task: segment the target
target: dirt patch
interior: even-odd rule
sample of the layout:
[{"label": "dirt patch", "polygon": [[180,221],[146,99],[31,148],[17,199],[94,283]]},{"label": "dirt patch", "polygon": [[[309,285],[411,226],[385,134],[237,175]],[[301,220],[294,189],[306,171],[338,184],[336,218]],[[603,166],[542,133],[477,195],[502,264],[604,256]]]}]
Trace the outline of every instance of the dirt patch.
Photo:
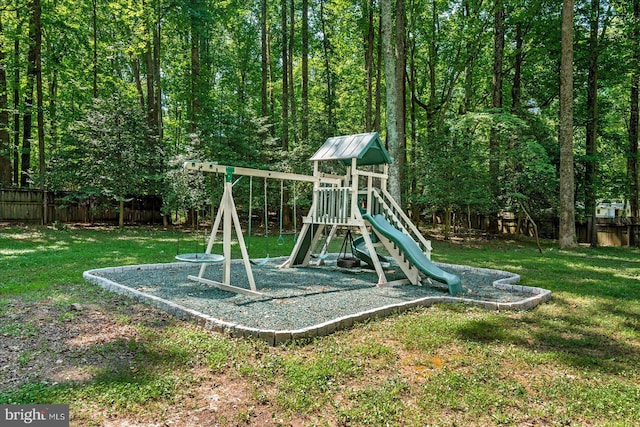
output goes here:
[{"label": "dirt patch", "polygon": [[[134,343],[149,340],[140,331],[146,328],[158,330],[180,322],[168,314],[125,297],[100,291],[100,303],[62,304],[51,301],[37,302],[14,299],[0,314],[0,393],[18,389],[29,383],[44,383],[49,385],[93,382],[101,373],[125,369],[135,372],[140,362]],[[213,373],[210,369],[197,365],[185,371],[189,378],[187,387],[176,390],[175,402],[160,402],[157,409],[147,409],[144,414],[132,414],[125,411],[113,411],[109,408],[89,403],[72,409],[71,425],[134,426],[162,426],[293,425],[305,425],[304,419],[290,414],[283,416],[277,413],[271,402],[255,399],[254,383],[233,373]],[[185,328],[198,328],[190,323],[184,323]]]},{"label": "dirt patch", "polygon": [[126,349],[126,343],[140,338],[136,323],[141,321],[162,325],[172,320],[169,316],[142,304],[133,303],[118,296],[107,296],[103,304],[76,304],[62,305],[58,303],[32,302],[15,299],[0,318],[0,334],[2,341],[0,348],[0,391],[16,388],[25,383],[37,381],[52,383],[89,381],[102,370],[132,363],[134,354]]}]

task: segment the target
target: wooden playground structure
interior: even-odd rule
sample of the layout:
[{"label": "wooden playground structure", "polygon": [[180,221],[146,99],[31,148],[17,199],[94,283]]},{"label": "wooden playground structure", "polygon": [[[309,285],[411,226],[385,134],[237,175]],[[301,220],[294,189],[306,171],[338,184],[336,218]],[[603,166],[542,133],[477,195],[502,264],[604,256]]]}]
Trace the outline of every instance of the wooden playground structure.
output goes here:
[{"label": "wooden playground structure", "polygon": [[[339,228],[356,229],[360,235],[352,249],[356,255],[375,269],[378,279],[378,285],[395,284],[399,282],[388,283],[380,258],[375,248],[382,245],[394,259],[406,277],[401,283],[420,284],[431,278],[447,284],[452,296],[462,290],[459,278],[443,271],[430,261],[431,249],[430,241],[426,240],[387,190],[389,164],[391,160],[377,132],[329,138],[310,159],[313,163],[313,175],[305,175],[222,165],[211,162],[184,162],[184,169],[221,174],[225,174],[224,190],[205,252],[210,255],[218,232],[222,226],[222,241],[223,253],[221,257],[212,257],[210,262],[223,262],[221,282],[204,278],[208,261],[201,259],[199,276],[189,276],[189,279],[214,286],[224,290],[250,295],[262,295],[256,287],[250,258],[244,239],[233,196],[234,176],[246,176],[259,178],[313,183],[313,196],[308,215],[303,218],[303,225],[289,258],[279,268],[287,268],[311,265],[314,260],[320,265],[325,257],[328,246]],[[233,231],[235,231],[250,289],[234,286],[231,282],[231,248]],[[346,168],[346,173],[341,176],[322,172],[322,166],[331,161],[340,161]],[[326,236],[319,254],[312,254],[323,235]]]}]

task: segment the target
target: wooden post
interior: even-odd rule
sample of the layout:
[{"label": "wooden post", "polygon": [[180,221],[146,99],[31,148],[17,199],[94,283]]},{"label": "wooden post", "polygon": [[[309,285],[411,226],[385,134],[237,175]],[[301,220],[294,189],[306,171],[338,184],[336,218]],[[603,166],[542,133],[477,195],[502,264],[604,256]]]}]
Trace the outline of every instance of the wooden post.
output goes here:
[{"label": "wooden post", "polygon": [[225,257],[223,269],[223,276],[222,283],[229,285],[230,281],[231,253],[231,241],[232,221],[231,204],[229,200],[230,196],[232,183],[227,181],[224,185],[225,188],[222,202],[224,211],[223,220],[223,256]]},{"label": "wooden post", "polygon": [[358,193],[359,177],[357,167],[357,159],[353,157],[352,161],[351,170],[352,179],[351,177],[352,191],[351,198],[352,196],[351,205],[351,211],[350,218],[354,220],[358,218],[359,213],[358,206]]}]

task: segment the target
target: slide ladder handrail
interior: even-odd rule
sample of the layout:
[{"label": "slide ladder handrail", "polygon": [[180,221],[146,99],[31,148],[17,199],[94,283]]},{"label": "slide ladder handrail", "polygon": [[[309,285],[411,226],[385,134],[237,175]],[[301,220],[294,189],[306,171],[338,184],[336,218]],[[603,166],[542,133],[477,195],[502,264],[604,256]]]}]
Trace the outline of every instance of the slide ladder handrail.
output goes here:
[{"label": "slide ladder handrail", "polygon": [[380,213],[384,214],[388,221],[404,233],[408,235],[415,241],[426,256],[430,260],[432,248],[431,242],[424,237],[387,190],[374,188],[372,193],[377,203],[382,209],[383,212],[378,212],[372,211],[371,214]]}]

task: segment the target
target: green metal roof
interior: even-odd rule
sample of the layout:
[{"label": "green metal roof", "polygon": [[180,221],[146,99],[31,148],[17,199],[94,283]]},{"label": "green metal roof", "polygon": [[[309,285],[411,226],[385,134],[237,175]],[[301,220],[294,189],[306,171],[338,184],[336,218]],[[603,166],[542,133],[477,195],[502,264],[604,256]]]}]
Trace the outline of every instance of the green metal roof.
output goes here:
[{"label": "green metal roof", "polygon": [[370,165],[391,164],[391,159],[380,137],[376,131],[372,133],[367,133],[341,136],[329,138],[323,144],[309,160],[316,161],[339,160],[346,165],[350,165],[353,158],[357,158],[357,165]]}]

